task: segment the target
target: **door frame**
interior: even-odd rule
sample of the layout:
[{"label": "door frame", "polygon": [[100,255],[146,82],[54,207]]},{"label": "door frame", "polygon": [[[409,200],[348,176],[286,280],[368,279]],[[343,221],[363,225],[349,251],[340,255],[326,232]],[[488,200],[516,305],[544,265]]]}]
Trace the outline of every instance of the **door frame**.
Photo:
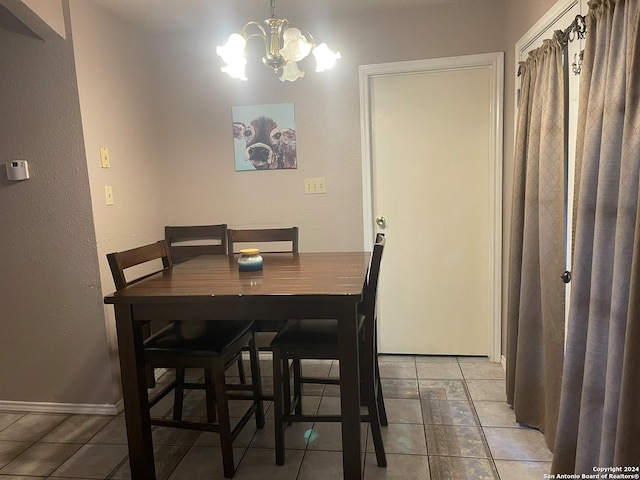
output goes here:
[{"label": "door frame", "polygon": [[490,307],[493,312],[493,322],[489,322],[488,341],[490,362],[500,362],[502,313],[502,184],[503,140],[504,52],[493,53],[366,65],[360,65],[359,70],[361,133],[362,157],[363,225],[365,249],[372,249],[375,232],[373,205],[371,115],[371,99],[370,86],[373,78],[381,76],[407,75],[479,68],[488,68],[490,72],[491,133],[489,159],[490,197],[490,221],[493,225],[490,242],[494,247],[489,254],[489,268],[491,283],[488,290]]}]

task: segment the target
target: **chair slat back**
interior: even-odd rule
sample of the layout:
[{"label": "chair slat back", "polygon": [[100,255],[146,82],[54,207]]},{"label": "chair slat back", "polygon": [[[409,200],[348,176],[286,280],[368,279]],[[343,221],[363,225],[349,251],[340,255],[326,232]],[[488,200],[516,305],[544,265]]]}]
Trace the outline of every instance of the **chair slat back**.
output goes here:
[{"label": "chair slat back", "polygon": [[[160,240],[161,241],[120,252],[114,252],[107,255],[108,261],[114,281],[117,290],[121,289],[149,275],[165,269],[170,268],[173,264],[171,255],[166,241]],[[126,269],[161,259],[163,268],[128,281],[125,276]]]},{"label": "chair slat back", "polygon": [[172,259],[175,263],[200,255],[227,255],[227,224],[219,224],[215,225],[175,226],[165,226],[165,239],[169,247]]},{"label": "chair slat back", "polygon": [[364,288],[363,299],[359,308],[359,312],[364,315],[364,333],[363,358],[366,363],[366,367],[372,367],[372,362],[377,354],[376,329],[376,304],[379,276],[383,252],[386,241],[385,235],[381,233],[377,233],[368,273],[367,281]]},{"label": "chair slat back", "polygon": [[[258,243],[263,244],[269,244],[265,248],[259,247],[262,252],[280,253],[285,252],[298,253],[298,227],[292,227],[288,228],[260,229],[228,229],[228,253],[231,257],[240,248],[239,243],[249,246],[254,246]],[[288,244],[287,248],[282,244]]]}]

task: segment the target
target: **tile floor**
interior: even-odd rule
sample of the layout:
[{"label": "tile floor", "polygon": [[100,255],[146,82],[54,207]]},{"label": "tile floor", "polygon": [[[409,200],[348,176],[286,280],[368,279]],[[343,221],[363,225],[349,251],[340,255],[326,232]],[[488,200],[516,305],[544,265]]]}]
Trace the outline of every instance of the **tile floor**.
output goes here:
[{"label": "tile floor", "polygon": [[[505,401],[503,368],[483,358],[457,357],[384,356],[379,359],[389,425],[383,432],[388,464],[386,469],[377,467],[367,427],[363,428],[363,445],[366,479],[411,480],[541,480],[550,468],[551,455],[540,432],[518,425]],[[4,412],[0,411],[0,480],[53,479],[129,479],[124,417]],[[261,431],[250,422],[235,441],[237,469],[236,479],[321,480],[342,478],[340,424],[295,424],[287,430],[287,453],[285,466],[275,466],[271,404],[267,402],[267,426]],[[180,480],[223,479],[217,434],[154,427],[153,436],[158,479]],[[340,407],[337,386],[312,386],[305,391],[305,409],[333,412]],[[334,376],[338,374],[337,362],[323,361],[306,364],[307,373]],[[197,417],[203,414],[203,399],[200,391],[189,394],[186,416]],[[170,413],[172,399],[168,397],[154,408],[154,415]],[[271,390],[270,362],[262,361],[265,392]],[[233,405],[231,415],[238,411]]]}]

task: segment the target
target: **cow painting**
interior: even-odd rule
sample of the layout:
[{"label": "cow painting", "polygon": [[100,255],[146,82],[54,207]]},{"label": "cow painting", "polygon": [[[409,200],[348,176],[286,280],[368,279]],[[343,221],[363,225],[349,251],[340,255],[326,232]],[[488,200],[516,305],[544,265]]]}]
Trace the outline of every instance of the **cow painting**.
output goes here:
[{"label": "cow painting", "polygon": [[245,140],[244,160],[250,162],[256,170],[284,169],[292,169],[297,168],[296,143],[296,137],[295,130],[288,128],[280,128],[272,117],[260,116],[254,119],[248,124],[240,122],[233,122],[233,135],[235,139],[241,139]]}]

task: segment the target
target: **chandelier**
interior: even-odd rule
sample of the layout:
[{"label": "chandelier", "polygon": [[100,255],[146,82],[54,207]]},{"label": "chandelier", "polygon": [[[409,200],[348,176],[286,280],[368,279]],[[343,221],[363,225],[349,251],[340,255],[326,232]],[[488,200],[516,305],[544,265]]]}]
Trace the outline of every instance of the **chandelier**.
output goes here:
[{"label": "chandelier", "polygon": [[[226,64],[221,70],[234,78],[247,81],[245,70],[247,62],[245,51],[247,41],[253,37],[260,37],[265,41],[266,53],[262,60],[265,65],[273,69],[276,74],[282,68],[281,81],[293,81],[304,76],[304,72],[298,69],[297,63],[312,53],[316,60],[316,72],[322,72],[332,67],[341,56],[339,52],[333,53],[325,43],[318,44],[309,32],[290,26],[288,19],[277,18],[275,12],[275,0],[271,0],[271,17],[263,22],[269,27],[265,29],[259,22],[250,21],[243,27],[242,32],[231,34],[226,44],[217,47],[216,51]],[[256,33],[247,33],[250,28],[258,29]]]}]

